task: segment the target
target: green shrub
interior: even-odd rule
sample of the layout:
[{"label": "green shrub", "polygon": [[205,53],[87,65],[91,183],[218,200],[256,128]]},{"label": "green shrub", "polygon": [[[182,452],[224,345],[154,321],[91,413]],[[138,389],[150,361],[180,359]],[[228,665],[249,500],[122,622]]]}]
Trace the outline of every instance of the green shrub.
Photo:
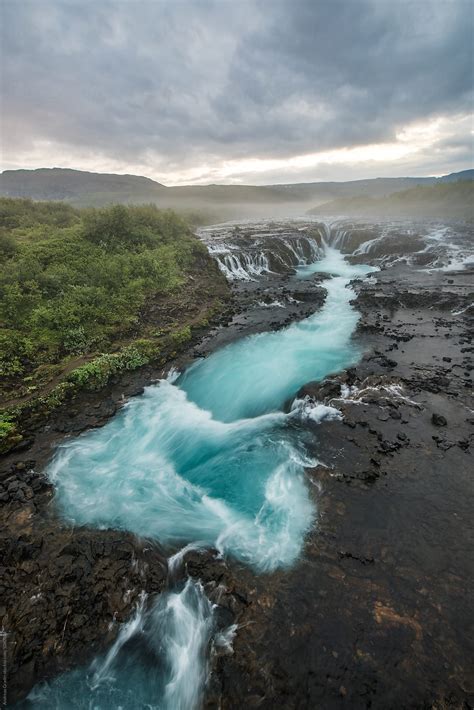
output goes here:
[{"label": "green shrub", "polygon": [[176,346],[182,345],[187,342],[191,339],[191,329],[189,325],[185,325],[180,329],[172,332],[170,336],[172,343]]},{"label": "green shrub", "polygon": [[[197,272],[207,278],[208,262],[207,250],[191,232],[187,223],[170,210],[160,210],[153,205],[133,206],[116,206],[93,210],[75,209],[64,203],[41,202],[19,199],[0,198],[0,371],[2,395],[21,402],[0,414],[0,451],[5,452],[22,440],[22,435],[83,389],[99,390],[115,375],[154,362],[163,364],[191,339],[191,328],[178,320],[171,326],[166,308],[160,320],[161,306],[168,298],[178,311],[186,306],[187,291],[183,289],[188,279],[198,282]],[[87,361],[65,375],[65,368],[75,357],[86,355]],[[45,395],[40,394],[62,377],[64,378]],[[215,292],[202,290],[203,298],[212,297]],[[117,349],[117,343],[129,341],[129,345]],[[136,338],[140,332],[148,337]],[[203,325],[209,314],[203,314]]]},{"label": "green shrub", "polygon": [[6,414],[0,414],[0,438],[5,438],[12,434],[16,430],[16,426],[12,419],[10,415]]},{"label": "green shrub", "polygon": [[57,362],[66,356],[108,349],[114,341],[127,335],[139,322],[142,309],[148,299],[161,294],[168,294],[186,281],[188,267],[193,261],[193,250],[198,243],[183,220],[169,210],[160,210],[152,205],[126,207],[122,205],[96,210],[75,210],[62,204],[0,199],[0,324],[19,344],[22,339],[29,341],[27,357],[22,346],[3,357],[0,342],[0,366],[4,374],[19,375],[46,362]]},{"label": "green shrub", "polygon": [[138,351],[142,355],[146,357],[150,360],[156,359],[161,353],[161,348],[159,344],[155,340],[145,339],[138,339],[134,341],[133,345]]},{"label": "green shrub", "polygon": [[7,413],[0,413],[0,453],[5,453],[14,446],[18,444],[22,439],[21,433],[18,431],[16,423],[11,415]]},{"label": "green shrub", "polygon": [[148,363],[149,359],[138,347],[132,345],[124,348],[117,353],[102,354],[90,362],[83,365],[70,372],[68,376],[68,381],[82,388],[89,389],[99,389],[107,384],[111,376],[125,370],[133,370]]}]

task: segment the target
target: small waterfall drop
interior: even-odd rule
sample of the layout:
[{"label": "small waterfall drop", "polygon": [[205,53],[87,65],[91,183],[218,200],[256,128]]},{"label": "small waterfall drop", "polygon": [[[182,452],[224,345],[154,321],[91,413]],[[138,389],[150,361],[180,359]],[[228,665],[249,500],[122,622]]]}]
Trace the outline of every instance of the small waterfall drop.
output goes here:
[{"label": "small waterfall drop", "polygon": [[291,272],[300,266],[309,264],[323,257],[322,236],[318,239],[297,232],[293,234],[282,233],[270,234],[264,239],[260,236],[254,239],[246,237],[231,243],[227,234],[224,239],[217,240],[212,230],[209,236],[204,234],[204,240],[210,252],[216,260],[222,272],[229,280],[252,281],[256,280],[263,275]]},{"label": "small waterfall drop", "polygon": [[133,618],[123,625],[114,643],[107,653],[96,658],[90,666],[63,674],[50,683],[41,684],[35,687],[28,697],[29,703],[39,710],[114,710],[119,707],[128,710],[141,710],[147,708],[158,710],[197,710],[200,706],[208,674],[209,649],[214,637],[217,645],[231,644],[235,629],[234,625],[217,633],[214,605],[208,599],[201,584],[189,578],[157,596],[149,605],[146,595],[142,595]]}]

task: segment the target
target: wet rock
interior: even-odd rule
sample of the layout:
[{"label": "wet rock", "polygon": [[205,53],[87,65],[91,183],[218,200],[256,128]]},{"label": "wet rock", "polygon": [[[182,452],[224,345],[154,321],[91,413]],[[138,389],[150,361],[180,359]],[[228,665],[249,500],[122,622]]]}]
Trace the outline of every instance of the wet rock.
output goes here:
[{"label": "wet rock", "polygon": [[321,382],[312,382],[305,385],[296,393],[296,398],[301,399],[307,396],[316,401],[321,402],[326,402],[333,398],[340,397],[341,389],[341,384],[340,380],[328,378]]},{"label": "wet rock", "polygon": [[[0,543],[3,612],[1,622],[8,633],[8,682],[10,703],[24,697],[34,683],[79,663],[84,663],[111,642],[119,627],[118,622],[125,621],[132,612],[141,589],[155,594],[163,589],[166,581],[166,560],[159,548],[123,532],[67,528],[52,515],[11,516],[8,505],[0,511],[2,527]],[[13,480],[15,495],[34,490]]]},{"label": "wet rock", "polygon": [[396,367],[398,362],[394,360],[389,358],[383,354],[375,355],[372,359],[376,361],[377,361],[380,366],[385,368],[392,369]]},{"label": "wet rock", "polygon": [[343,424],[353,429],[356,428],[356,422],[352,419],[345,417],[344,420]]},{"label": "wet rock", "polygon": [[438,436],[432,436],[433,440],[436,442],[437,448],[441,449],[443,451],[447,451],[454,446],[455,446],[455,443],[446,438]]}]

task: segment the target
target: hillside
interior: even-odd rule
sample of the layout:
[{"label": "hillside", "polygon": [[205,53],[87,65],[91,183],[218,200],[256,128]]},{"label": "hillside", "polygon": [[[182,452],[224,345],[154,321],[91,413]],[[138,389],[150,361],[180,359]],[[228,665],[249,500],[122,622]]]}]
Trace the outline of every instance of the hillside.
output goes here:
[{"label": "hillside", "polygon": [[467,181],[474,180],[474,169],[470,169],[458,172],[449,174],[441,177],[437,179],[437,182],[443,183],[446,182],[452,182]]},{"label": "hillside", "polygon": [[153,203],[163,207],[181,207],[190,209],[201,204],[215,204],[219,205],[245,202],[268,203],[281,201],[281,194],[271,187],[220,185],[167,187],[149,178],[131,175],[105,174],[58,168],[49,169],[4,171],[0,176],[0,195],[8,197],[20,197],[38,200],[61,200],[76,206],[101,206],[112,203],[136,204],[141,203]]},{"label": "hillside", "polygon": [[401,191],[420,184],[433,184],[438,179],[433,177],[422,178],[412,177],[403,177],[399,178],[377,178],[361,180],[355,180],[344,182],[320,182],[279,185],[272,186],[287,198],[293,198],[297,196],[301,199],[311,199],[319,201],[326,201],[332,198],[363,196],[370,196],[374,197],[387,195],[397,191]]},{"label": "hillside", "polygon": [[6,170],[0,176],[0,195],[10,197],[24,197],[36,200],[62,200],[79,207],[90,206],[102,206],[113,203],[132,204],[150,203],[165,208],[172,208],[183,213],[204,210],[210,219],[226,219],[244,216],[248,217],[271,214],[275,216],[294,213],[299,214],[314,206],[334,199],[358,197],[379,197],[420,185],[426,185],[455,179],[456,174],[437,179],[433,177],[423,178],[410,177],[398,178],[381,178],[343,182],[323,182],[262,186],[240,185],[207,185],[168,187],[146,177],[130,175],[100,174],[67,169],[54,168],[33,170]]},{"label": "hillside", "polygon": [[176,214],[149,206],[126,207],[121,205],[93,210],[80,210],[63,203],[0,198],[0,399],[7,408],[0,415],[0,452],[21,441],[22,428],[30,417],[73,398],[82,390],[101,388],[118,373],[164,359],[184,345],[221,310],[228,295],[228,288],[224,278],[200,241]]},{"label": "hillside", "polygon": [[336,199],[315,207],[307,213],[314,215],[379,216],[394,217],[437,217],[474,220],[474,181],[470,179],[462,179],[455,182],[441,179],[436,184],[420,186],[394,193],[385,197],[376,198],[372,197],[357,197]]},{"label": "hillside", "polygon": [[163,185],[145,177],[130,175],[102,174],[66,169],[52,168],[54,169],[22,170],[6,170],[0,176],[0,195],[8,197],[17,197],[30,198],[36,200],[62,200],[78,205],[91,205],[105,204],[111,201],[128,202],[155,202],[166,189]]}]

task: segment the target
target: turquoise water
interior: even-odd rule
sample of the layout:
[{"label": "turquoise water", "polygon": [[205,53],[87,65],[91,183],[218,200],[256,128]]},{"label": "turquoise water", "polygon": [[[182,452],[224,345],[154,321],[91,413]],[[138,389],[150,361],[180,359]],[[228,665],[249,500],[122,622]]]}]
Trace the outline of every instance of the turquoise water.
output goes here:
[{"label": "turquoise water", "polygon": [[292,564],[300,552],[305,532],[313,521],[314,511],[304,479],[304,468],[309,462],[293,425],[298,413],[285,414],[279,409],[303,384],[348,366],[358,356],[350,339],[358,318],[349,302],[354,293],[346,286],[351,275],[361,275],[362,268],[349,266],[338,252],[328,248],[326,258],[317,265],[320,271],[345,274],[326,281],[327,299],[321,311],[278,332],[258,334],[229,345],[193,365],[174,383],[164,381],[146,389],[144,395],[129,402],[122,412],[105,426],[61,446],[48,470],[57,488],[57,500],[65,516],[76,523],[121,528],[168,543],[184,543],[199,540],[248,563],[261,572]]},{"label": "turquoise water", "polygon": [[82,668],[63,674],[49,684],[41,684],[35,687],[28,697],[28,707],[49,710],[191,710],[198,707],[206,677],[209,645],[214,629],[213,609],[199,584],[188,580],[182,589],[161,594],[147,612],[143,599],[133,619],[122,627],[122,629],[108,653],[95,659],[88,668]]},{"label": "turquoise water", "polygon": [[[107,425],[60,446],[47,472],[57,488],[57,501],[65,517],[75,523],[126,529],[143,536],[179,546],[196,541],[245,562],[261,573],[292,565],[301,552],[306,532],[314,521],[316,512],[304,478],[304,467],[316,463],[308,458],[302,439],[301,417],[308,417],[307,407],[296,407],[287,414],[281,409],[303,384],[349,366],[359,356],[350,339],[359,317],[349,303],[354,294],[347,286],[351,278],[363,276],[371,267],[350,266],[338,251],[327,247],[323,260],[298,272],[301,279],[317,271],[333,275],[325,284],[328,296],[321,311],[278,332],[255,335],[234,343],[197,362],[175,381],[164,381],[146,389],[144,395],[129,402]],[[186,710],[197,707],[205,676],[205,652],[213,629],[213,610],[199,586],[189,580],[184,587],[161,595],[148,611],[142,610],[122,631],[113,649],[91,667],[64,675],[49,686],[36,691],[35,707],[78,708],[160,708]],[[334,413],[328,407],[314,409],[314,421]],[[147,646],[147,663],[142,659],[143,643]],[[130,648],[130,638],[142,640]]]}]

